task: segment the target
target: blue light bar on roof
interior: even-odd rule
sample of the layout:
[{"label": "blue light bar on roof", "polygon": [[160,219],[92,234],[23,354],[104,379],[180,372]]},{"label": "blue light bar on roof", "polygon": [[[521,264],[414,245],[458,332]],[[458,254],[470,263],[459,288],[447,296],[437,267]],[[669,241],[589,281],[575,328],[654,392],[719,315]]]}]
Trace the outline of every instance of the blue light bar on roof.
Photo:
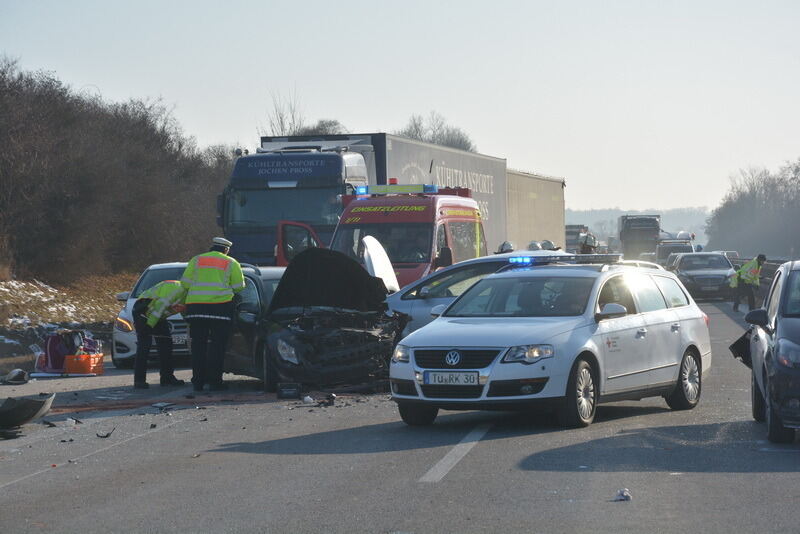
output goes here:
[{"label": "blue light bar on roof", "polygon": [[431,184],[408,184],[404,185],[394,184],[389,185],[382,185],[360,186],[356,187],[356,195],[376,195],[399,194],[434,194],[438,193],[438,186]]},{"label": "blue light bar on roof", "polygon": [[533,257],[527,256],[523,256],[513,257],[513,256],[508,258],[509,264],[522,265],[531,265]]}]

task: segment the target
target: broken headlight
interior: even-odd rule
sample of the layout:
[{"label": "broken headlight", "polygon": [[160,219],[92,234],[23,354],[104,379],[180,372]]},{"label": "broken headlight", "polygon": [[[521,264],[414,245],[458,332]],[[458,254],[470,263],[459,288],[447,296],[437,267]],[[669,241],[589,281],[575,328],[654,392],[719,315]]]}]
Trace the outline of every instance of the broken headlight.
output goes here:
[{"label": "broken headlight", "polygon": [[300,363],[295,352],[294,348],[282,339],[277,340],[277,350],[281,358],[284,360],[297,365]]},{"label": "broken headlight", "polygon": [[789,367],[794,367],[800,365],[800,346],[786,339],[780,339],[777,344],[777,360],[782,366]]},{"label": "broken headlight", "polygon": [[554,356],[554,349],[552,345],[525,345],[512,347],[508,350],[502,361],[505,363],[511,363],[518,362],[528,364],[534,363],[545,358],[550,358]]},{"label": "broken headlight", "polygon": [[391,360],[394,363],[406,363],[410,361],[410,351],[408,347],[403,345],[398,345],[395,349]]}]

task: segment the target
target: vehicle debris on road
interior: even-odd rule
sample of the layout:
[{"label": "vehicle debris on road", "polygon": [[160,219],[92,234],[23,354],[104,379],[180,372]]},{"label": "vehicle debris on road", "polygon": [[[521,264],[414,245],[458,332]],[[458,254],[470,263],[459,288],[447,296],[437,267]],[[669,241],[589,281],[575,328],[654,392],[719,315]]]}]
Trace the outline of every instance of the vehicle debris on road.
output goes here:
[{"label": "vehicle debris on road", "polygon": [[98,438],[102,438],[104,439],[110,437],[116,428],[117,427],[113,427],[109,432],[105,433],[97,432],[96,435]]},{"label": "vehicle debris on road", "polygon": [[48,413],[55,398],[55,392],[44,398],[15,398],[9,397],[0,406],[0,427],[5,429],[18,427],[26,423],[44,416]]},{"label": "vehicle debris on road", "polygon": [[616,495],[612,500],[612,502],[632,501],[632,496],[628,488],[623,488],[618,491]]}]

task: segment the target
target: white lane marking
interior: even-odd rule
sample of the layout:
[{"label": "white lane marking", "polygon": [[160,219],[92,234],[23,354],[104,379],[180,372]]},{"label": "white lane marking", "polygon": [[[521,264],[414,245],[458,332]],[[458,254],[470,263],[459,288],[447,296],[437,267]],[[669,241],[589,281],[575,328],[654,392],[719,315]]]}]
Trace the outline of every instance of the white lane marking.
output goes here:
[{"label": "white lane marking", "polygon": [[45,468],[0,485],[0,490],[26,480],[47,472],[51,472],[54,468],[63,466],[76,461],[81,460],[111,449],[128,442],[146,435],[155,433],[170,427],[182,421],[183,420],[177,420],[166,425],[160,426],[156,429],[146,431],[123,440],[74,458],[67,462],[63,462],[47,468]]},{"label": "white lane marking", "polygon": [[436,464],[422,477],[418,481],[422,483],[433,483],[441,481],[447,474],[483,437],[488,431],[493,426],[489,423],[478,426],[474,429],[457,444]]}]

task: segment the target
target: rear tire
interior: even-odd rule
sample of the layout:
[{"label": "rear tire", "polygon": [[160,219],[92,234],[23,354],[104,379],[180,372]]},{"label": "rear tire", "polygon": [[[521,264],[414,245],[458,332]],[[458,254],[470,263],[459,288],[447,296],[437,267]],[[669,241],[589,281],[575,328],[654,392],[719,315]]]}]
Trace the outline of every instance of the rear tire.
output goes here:
[{"label": "rear tire", "polygon": [[701,373],[701,366],[699,357],[692,350],[687,350],[684,354],[680,367],[678,379],[673,392],[664,398],[668,405],[672,410],[686,410],[694,408],[699,402],[702,390]]},{"label": "rear tire", "polygon": [[568,380],[566,396],[563,403],[556,411],[556,418],[559,425],[570,428],[590,426],[595,416],[598,397],[598,391],[596,375],[591,365],[585,360],[581,358],[574,364]]},{"label": "rear tire", "polygon": [[764,422],[766,418],[766,406],[763,394],[760,390],[755,377],[755,373],[754,370],[751,374],[751,403],[753,419],[758,422]]},{"label": "rear tire", "polygon": [[262,358],[262,375],[263,389],[265,392],[272,393],[277,391],[277,374],[272,364],[268,348],[266,343],[263,343],[261,352]]},{"label": "rear tire", "polygon": [[411,426],[427,426],[432,424],[437,417],[439,408],[422,405],[406,404],[399,404],[398,407],[399,412],[402,419],[405,423]]}]

